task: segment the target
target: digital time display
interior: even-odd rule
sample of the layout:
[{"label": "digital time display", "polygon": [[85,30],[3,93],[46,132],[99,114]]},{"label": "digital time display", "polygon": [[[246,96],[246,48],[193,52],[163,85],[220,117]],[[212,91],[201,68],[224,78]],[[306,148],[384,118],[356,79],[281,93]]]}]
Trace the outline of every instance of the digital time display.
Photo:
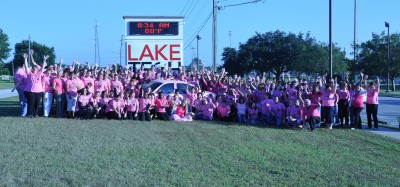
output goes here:
[{"label": "digital time display", "polygon": [[156,36],[163,35],[170,35],[175,36],[179,34],[179,26],[178,22],[129,22],[129,35],[158,35]]}]

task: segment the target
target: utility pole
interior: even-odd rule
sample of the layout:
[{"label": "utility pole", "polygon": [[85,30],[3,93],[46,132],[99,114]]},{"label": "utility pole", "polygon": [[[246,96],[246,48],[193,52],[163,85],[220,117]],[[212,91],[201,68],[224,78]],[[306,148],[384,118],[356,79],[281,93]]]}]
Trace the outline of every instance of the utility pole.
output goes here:
[{"label": "utility pole", "polygon": [[217,50],[217,11],[224,8],[229,7],[239,6],[248,4],[257,3],[261,1],[262,0],[254,0],[241,3],[234,4],[222,6],[217,6],[217,1],[215,0],[213,0],[213,62],[214,72],[217,68],[216,66],[216,62],[217,54],[216,56]]},{"label": "utility pole", "polygon": [[[358,65],[357,52],[358,52],[357,47],[357,42],[358,44],[357,39],[357,0],[354,0],[354,46],[353,50],[354,49],[353,53],[354,57],[354,62],[357,66]],[[358,82],[358,76],[356,73],[355,78],[355,82]]]},{"label": "utility pole", "polygon": [[333,65],[332,58],[333,51],[332,46],[332,0],[329,0],[329,77],[327,78],[332,79],[333,74],[332,67],[333,69],[332,63]]},{"label": "utility pole", "polygon": [[121,38],[120,43],[121,41],[120,48],[120,66],[122,66],[122,54],[123,40],[123,36],[125,35],[121,35]]},{"label": "utility pole", "polygon": [[217,1],[215,0],[213,0],[213,36],[212,34],[213,40],[213,68],[215,68],[211,71],[216,71],[217,67],[216,66],[216,61],[217,45],[217,7]]},{"label": "utility pole", "polygon": [[99,66],[100,67],[101,67],[100,62],[99,44],[98,33],[98,27],[99,25],[96,19],[95,30],[95,64],[97,64],[97,60],[98,58]]},{"label": "utility pole", "polygon": [[198,35],[196,36],[197,40],[197,51],[196,56],[197,54],[197,61],[196,59],[197,63],[197,70],[201,69],[200,68],[199,63],[199,40],[202,38]]},{"label": "utility pole", "polygon": [[388,29],[387,40],[387,49],[388,47],[387,54],[387,88],[386,92],[389,92],[389,69],[390,53],[390,31],[389,33],[390,29],[389,31],[390,26],[388,22],[385,22],[385,27],[389,28]]}]

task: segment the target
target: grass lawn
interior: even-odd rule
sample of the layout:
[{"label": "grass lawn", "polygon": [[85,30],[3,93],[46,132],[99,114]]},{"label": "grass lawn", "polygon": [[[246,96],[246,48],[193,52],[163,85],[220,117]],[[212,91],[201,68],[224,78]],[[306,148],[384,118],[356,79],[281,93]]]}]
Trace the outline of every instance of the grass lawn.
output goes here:
[{"label": "grass lawn", "polygon": [[14,88],[12,87],[14,87],[14,83],[13,82],[5,81],[1,81],[0,79],[0,89]]},{"label": "grass lawn", "polygon": [[181,123],[154,121],[150,123],[126,121],[92,120],[88,121],[47,118],[29,119],[16,117],[18,113],[17,97],[0,99],[0,186],[13,186],[398,186],[400,182],[400,141],[377,135],[361,130],[336,129],[332,130],[318,129],[315,134],[304,130],[297,130],[269,127],[265,128],[216,122],[203,122]]}]

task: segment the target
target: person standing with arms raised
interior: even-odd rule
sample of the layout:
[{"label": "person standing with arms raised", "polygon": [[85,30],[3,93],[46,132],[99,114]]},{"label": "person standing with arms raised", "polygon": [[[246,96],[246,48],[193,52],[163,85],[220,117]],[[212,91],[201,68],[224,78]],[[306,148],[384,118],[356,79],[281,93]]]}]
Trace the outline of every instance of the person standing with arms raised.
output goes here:
[{"label": "person standing with arms raised", "polygon": [[28,60],[27,62],[28,55],[24,53],[24,59],[25,65],[24,65],[27,77],[24,92],[27,99],[28,107],[28,114],[30,118],[35,117],[39,117],[38,113],[39,111],[39,104],[43,94],[44,89],[43,88],[43,80],[42,80],[44,75],[43,72],[45,65],[46,67],[46,61],[50,57],[46,55],[43,57],[44,59],[42,66],[42,67],[35,63],[34,59],[33,58],[33,50],[31,50],[30,54],[32,60],[33,66],[30,70],[28,67]]}]

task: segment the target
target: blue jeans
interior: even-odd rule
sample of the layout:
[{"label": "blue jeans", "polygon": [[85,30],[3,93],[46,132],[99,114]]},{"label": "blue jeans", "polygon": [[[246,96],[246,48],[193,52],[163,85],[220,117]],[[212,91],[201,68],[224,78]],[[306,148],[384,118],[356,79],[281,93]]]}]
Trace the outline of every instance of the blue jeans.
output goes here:
[{"label": "blue jeans", "polygon": [[24,91],[20,90],[16,90],[18,91],[19,99],[21,106],[21,111],[20,115],[22,116],[26,116],[27,112],[27,99],[24,93]]},{"label": "blue jeans", "polygon": [[247,116],[243,114],[239,114],[237,115],[238,119],[238,122],[241,123],[246,123],[247,122],[246,117]]},{"label": "blue jeans", "polygon": [[64,99],[62,99],[66,97],[62,94],[54,94],[55,99],[56,103],[56,117],[58,118],[62,118],[64,111]]}]

